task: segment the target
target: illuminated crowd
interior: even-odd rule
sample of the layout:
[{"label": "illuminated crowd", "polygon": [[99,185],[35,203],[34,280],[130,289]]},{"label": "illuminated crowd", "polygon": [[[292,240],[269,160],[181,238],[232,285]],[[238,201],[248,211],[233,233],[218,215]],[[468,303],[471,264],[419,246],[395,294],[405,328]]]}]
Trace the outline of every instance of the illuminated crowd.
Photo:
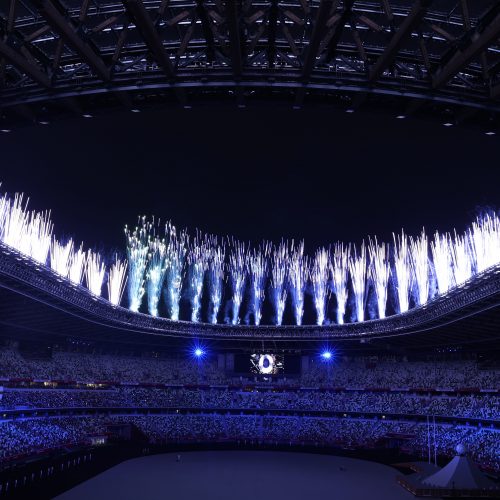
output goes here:
[{"label": "illuminated crowd", "polygon": [[[160,357],[154,353],[137,356],[81,353],[54,350],[51,359],[27,359],[22,357],[16,349],[0,349],[0,378],[24,378],[42,380],[90,382],[103,381],[120,383],[177,384],[241,384],[255,382],[250,376],[229,376],[218,365],[217,359],[193,359],[189,352],[172,358]],[[468,388],[497,389],[500,385],[500,370],[481,370],[476,360],[454,361],[409,361],[404,358],[386,358],[373,360],[369,358],[340,358],[331,363],[326,363],[318,357],[310,360],[309,369],[298,379],[280,379],[278,383],[310,387],[381,388],[396,389],[417,388],[458,390]]]},{"label": "illuminated crowd", "polygon": [[[229,441],[242,444],[253,443],[371,448],[383,444],[389,434],[402,435],[402,447],[415,455],[427,455],[428,431],[426,418],[436,416],[436,445],[440,455],[451,455],[458,442],[466,444],[474,458],[486,467],[499,470],[500,433],[497,428],[500,420],[500,371],[493,369],[482,369],[477,360],[431,361],[411,361],[401,358],[339,358],[327,363],[311,356],[308,369],[300,375],[265,379],[247,374],[226,373],[216,356],[196,359],[189,355],[167,358],[151,353],[140,356],[70,352],[55,349],[49,359],[27,359],[14,348],[2,348],[0,352],[0,377],[4,388],[0,392],[0,409],[18,411],[11,419],[8,412],[0,422],[0,455],[5,459],[50,448],[86,443],[91,435],[106,435],[109,422],[134,423],[152,442],[193,441]],[[56,409],[55,417],[47,418],[41,410],[36,418],[21,416],[22,409]],[[64,416],[65,409],[81,408],[82,417]],[[144,415],[151,408],[159,409],[156,415]]]},{"label": "illuminated crowd", "polygon": [[117,387],[110,389],[95,389],[91,390],[79,389],[4,389],[3,396],[0,402],[0,408],[8,409],[21,408],[90,408],[95,407],[152,408],[235,409],[318,411],[403,414],[408,415],[433,415],[492,420],[500,420],[500,396],[492,394],[417,395],[405,392],[355,391],[284,390],[256,389],[251,390],[215,388],[208,387],[193,389],[188,387],[182,388]]},{"label": "illuminated crowd", "polygon": [[[321,447],[328,446],[352,449],[369,449],[381,445],[395,435],[404,441],[404,450],[426,459],[428,452],[428,429],[426,423],[388,421],[377,419],[366,419],[254,415],[233,415],[209,413],[201,415],[96,416],[90,417],[55,417],[8,421],[0,424],[0,456],[5,458],[25,455],[58,447],[89,443],[89,436],[105,436],[108,431],[108,424],[129,423],[134,425],[146,435],[152,443],[203,442],[233,442],[240,445],[261,444],[288,446],[310,446]],[[436,429],[436,446],[438,455],[453,456],[456,445],[461,443],[466,445],[472,458],[483,466],[493,470],[500,470],[500,459],[498,455],[500,433],[492,429],[452,424],[437,424]]]}]

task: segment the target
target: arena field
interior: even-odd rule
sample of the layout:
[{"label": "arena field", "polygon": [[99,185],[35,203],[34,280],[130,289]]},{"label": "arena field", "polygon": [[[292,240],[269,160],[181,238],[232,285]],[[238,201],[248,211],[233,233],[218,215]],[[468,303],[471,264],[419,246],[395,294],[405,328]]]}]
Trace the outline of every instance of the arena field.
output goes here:
[{"label": "arena field", "polygon": [[111,495],[122,500],[155,499],[189,500],[193,499],[240,500],[252,500],[257,497],[290,500],[307,498],[311,499],[350,500],[401,500],[415,498],[395,482],[397,471],[391,467],[367,461],[333,456],[298,453],[238,451],[220,451],[216,452],[195,452],[183,453],[178,463],[176,454],[155,455],[126,461],[58,496],[57,500],[107,499]]}]

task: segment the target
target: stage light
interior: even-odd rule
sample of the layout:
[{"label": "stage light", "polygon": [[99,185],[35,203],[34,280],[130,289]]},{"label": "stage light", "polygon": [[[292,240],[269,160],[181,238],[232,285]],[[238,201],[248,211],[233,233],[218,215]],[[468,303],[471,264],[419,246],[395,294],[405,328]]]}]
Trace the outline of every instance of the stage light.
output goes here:
[{"label": "stage light", "polygon": [[496,132],[492,131],[487,131],[489,132],[485,132],[485,135],[490,136],[492,136],[496,135]]},{"label": "stage light", "polygon": [[453,123],[447,122],[446,122],[442,124],[446,127],[450,127],[453,126]]},{"label": "stage light", "polygon": [[194,350],[194,355],[198,358],[200,358],[204,356],[205,352],[202,348],[198,347]]},{"label": "stage light", "polygon": [[333,355],[331,351],[324,351],[321,355],[323,359],[328,360],[330,360],[331,359]]}]

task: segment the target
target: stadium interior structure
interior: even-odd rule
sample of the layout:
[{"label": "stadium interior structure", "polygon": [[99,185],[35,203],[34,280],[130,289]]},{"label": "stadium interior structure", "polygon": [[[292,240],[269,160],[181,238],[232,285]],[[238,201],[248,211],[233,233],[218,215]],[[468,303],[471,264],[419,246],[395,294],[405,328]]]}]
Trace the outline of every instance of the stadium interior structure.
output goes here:
[{"label": "stadium interior structure", "polygon": [[[408,322],[397,327],[392,322],[406,315],[345,325],[297,327],[247,326],[238,327],[166,320],[114,306],[80,286],[76,286],[12,248],[0,246],[0,321],[1,451],[0,496],[49,498],[126,459],[157,453],[221,449],[291,450],[330,454],[400,465],[399,483],[408,490],[427,495],[497,496],[498,490],[500,435],[499,403],[500,371],[498,269],[492,268],[449,295],[412,312]],[[454,475],[445,489],[411,482],[413,476],[432,475],[456,454],[457,446],[491,483],[460,486]],[[390,326],[370,331],[370,323]]]},{"label": "stadium interior structure", "polygon": [[15,0],[0,3],[0,99],[2,106],[2,129],[6,130],[24,123],[47,123],[58,115],[88,115],[115,108],[138,110],[145,106],[174,105],[190,107],[222,95],[230,98],[240,107],[270,96],[288,102],[296,108],[319,99],[349,112],[363,107],[388,110],[400,116],[427,115],[452,124],[470,121],[491,132],[495,130],[500,96],[499,57],[500,10],[496,0],[401,0],[359,1],[355,0],[225,1],[55,0]]},{"label": "stadium interior structure", "polygon": [[[185,310],[167,313],[161,279],[156,277],[156,303],[151,303],[152,260],[144,257],[138,278],[137,253],[162,253],[163,240],[128,233],[128,255],[114,261],[53,234],[49,212],[29,212],[21,198],[0,196],[0,498],[53,498],[108,469],[129,464],[128,458],[171,466],[190,452],[268,453],[272,451],[317,454],[310,463],[333,457],[336,477],[369,462],[376,474],[383,472],[403,496],[491,498],[500,495],[500,217],[488,215],[461,233],[438,233],[396,240],[405,251],[406,294],[388,273],[398,274],[394,246],[375,243],[384,277],[382,307],[376,308],[377,284],[371,272],[376,259],[368,247],[358,245],[343,265],[344,315],[339,313],[340,294],[333,287],[333,255],[321,248],[301,269],[324,263],[319,302],[306,286],[309,273],[299,288],[305,317],[292,310],[293,293],[283,277],[271,303],[268,280],[246,295],[263,301],[264,316],[282,306],[275,319],[260,322],[260,309],[245,317],[242,309],[227,315],[220,304],[223,285],[225,306],[236,296],[226,297],[233,275],[219,274],[207,298],[208,269],[201,266],[195,286],[185,272],[177,300]],[[146,122],[157,109],[189,113],[188,109],[224,103],[230,109],[272,104],[293,109],[320,107],[349,118],[361,108],[399,120],[419,116],[435,120],[443,131],[456,124],[470,124],[490,136],[497,134],[500,105],[500,1],[490,0],[0,0],[0,139],[23,138],[24,125],[44,126],[69,117],[85,119],[123,111]],[[90,146],[82,141],[78,148],[56,146],[47,163],[82,157],[81,169],[115,162],[111,155],[83,154]],[[265,149],[258,140],[230,148],[229,140],[211,115],[210,122],[220,135],[207,137],[207,150],[231,150],[231,170],[245,151]],[[412,153],[392,143],[377,154],[400,168]],[[155,168],[165,160],[164,136],[158,135],[151,162]],[[241,140],[252,139],[267,115],[249,121]],[[411,284],[417,261],[424,264],[417,299]],[[81,257],[78,279],[70,278],[67,263]],[[327,130],[318,157],[332,158]],[[276,150],[295,141],[284,134],[273,137]],[[460,148],[440,160],[456,167]],[[481,171],[469,184],[495,183]],[[359,472],[350,483],[369,483],[369,472]],[[109,133],[106,154],[124,131]],[[194,298],[178,298],[189,286],[200,289]],[[383,145],[399,141],[379,129]],[[206,262],[200,258],[180,267],[182,271]],[[135,291],[122,299],[126,278]],[[173,127],[185,128],[192,117],[179,124],[172,113]],[[188,249],[194,255],[205,248],[203,242]],[[30,157],[33,168],[44,168],[38,157]],[[211,322],[208,306],[218,303]],[[436,166],[440,157],[421,158]],[[301,127],[310,127],[303,109]],[[33,145],[28,138],[21,148],[28,151]],[[275,160],[263,158],[263,171]],[[351,182],[339,175],[336,186]],[[180,152],[189,158],[190,143]],[[192,212],[205,210],[201,200]],[[269,256],[260,248],[252,256]],[[302,136],[301,148],[312,149]],[[224,125],[240,130],[230,119]],[[202,156],[181,163],[202,162]],[[6,237],[7,218],[13,222]],[[351,147],[362,149],[363,139]],[[365,165],[375,165],[366,154]],[[203,313],[193,314],[196,303]]]}]

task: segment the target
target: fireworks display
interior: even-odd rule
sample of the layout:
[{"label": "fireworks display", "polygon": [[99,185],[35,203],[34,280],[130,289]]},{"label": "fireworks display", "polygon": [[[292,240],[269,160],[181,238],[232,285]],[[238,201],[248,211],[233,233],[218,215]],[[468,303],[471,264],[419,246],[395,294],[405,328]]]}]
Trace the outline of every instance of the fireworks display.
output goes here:
[{"label": "fireworks display", "polygon": [[399,312],[403,313],[409,310],[409,302],[413,279],[408,241],[408,238],[402,230],[401,234],[397,237],[393,233],[394,245],[394,273],[393,275],[395,278]]},{"label": "fireworks display", "polygon": [[371,265],[370,268],[370,275],[374,290],[377,304],[378,318],[382,319],[386,317],[388,285],[390,275],[389,252],[389,246],[383,243],[379,245],[376,238],[369,241],[369,252]]},{"label": "fireworks display", "polygon": [[328,289],[328,284],[330,264],[330,257],[328,251],[324,248],[320,248],[316,253],[313,260],[311,272],[311,279],[314,304],[316,312],[316,321],[317,325],[323,325],[326,317],[326,305]]},{"label": "fireworks display", "polygon": [[208,267],[210,252],[209,244],[206,237],[197,235],[194,239],[187,258],[188,266],[188,279],[189,281],[188,294],[191,306],[191,321],[196,322],[200,321],[201,305],[201,300],[205,275]]},{"label": "fireworks display", "polygon": [[85,254],[82,243],[78,250],[72,252],[69,268],[68,277],[74,284],[80,285],[82,281],[86,263]]},{"label": "fireworks display", "polygon": [[165,242],[156,236],[149,240],[149,257],[146,274],[147,292],[148,310],[150,315],[155,316],[159,316],[158,306],[161,296],[161,294],[166,273],[166,255],[167,255]]},{"label": "fireworks display", "polygon": [[101,257],[97,252],[93,252],[92,250],[87,250],[87,264],[85,272],[86,280],[88,289],[96,296],[100,296],[102,291],[102,287],[104,279],[106,269]]},{"label": "fireworks display", "polygon": [[28,210],[28,201],[23,202],[24,196],[21,194],[15,194],[13,201],[4,195],[0,204],[0,223],[2,223],[2,228],[1,233],[3,242],[42,264],[46,264],[52,239],[53,225],[51,221],[49,212],[40,213]]},{"label": "fireworks display", "polygon": [[270,297],[274,310],[274,314],[275,324],[280,325],[282,324],[284,310],[286,303],[287,291],[286,287],[288,256],[288,249],[285,243],[282,242],[278,247],[275,247],[271,253],[270,290]]},{"label": "fireworks display", "polygon": [[139,311],[145,291],[145,276],[146,268],[148,263],[149,251],[148,233],[149,227],[144,216],[140,220],[140,226],[138,226],[131,232],[126,225],[125,230],[127,245],[128,267],[129,271],[128,276],[128,288],[129,308],[134,312]]},{"label": "fireworks display", "polygon": [[51,245],[50,250],[50,265],[53,270],[62,276],[67,277],[69,276],[69,272],[71,268],[71,264],[73,252],[73,242],[71,239],[64,245],[55,239],[54,239]]},{"label": "fireworks display", "polygon": [[453,284],[453,278],[452,257],[451,253],[452,247],[452,242],[449,234],[440,235],[437,230],[431,243],[431,249],[434,273],[436,278],[438,291],[442,294],[447,292]]},{"label": "fireworks display", "polygon": [[179,320],[181,292],[184,277],[185,261],[187,251],[188,237],[184,231],[178,234],[176,229],[171,223],[167,223],[165,231],[166,235],[166,274],[164,295],[166,307],[171,320]]},{"label": "fireworks display", "polygon": [[471,259],[475,264],[475,272],[480,273],[499,262],[500,246],[500,220],[497,216],[487,215],[474,221],[468,235],[469,245],[469,250],[471,253]]},{"label": "fireworks display", "polygon": [[231,250],[230,250],[228,267],[229,281],[232,305],[232,315],[231,322],[234,326],[240,322],[239,317],[241,305],[243,301],[247,273],[248,271],[248,254],[244,243],[232,240],[230,244]]},{"label": "fireworks display", "polygon": [[337,243],[334,247],[331,265],[332,281],[332,289],[335,295],[337,303],[337,324],[343,324],[345,315],[348,296],[348,268],[350,256],[350,246],[345,247],[342,243]]},{"label": "fireworks display", "polygon": [[41,213],[31,212],[28,228],[28,232],[30,241],[30,255],[33,259],[42,264],[46,263],[52,237],[53,225],[50,219],[50,213],[48,212]]},{"label": "fireworks display", "polygon": [[460,236],[455,233],[454,242],[451,249],[451,254],[453,266],[452,266],[454,281],[456,285],[462,284],[470,278],[472,274],[472,257],[470,243],[466,235]]},{"label": "fireworks display", "polygon": [[217,317],[222,301],[224,273],[225,247],[217,245],[217,239],[213,238],[210,243],[208,262],[208,274],[209,296],[209,322],[213,323],[217,323]]},{"label": "fireworks display", "polygon": [[267,275],[267,260],[270,249],[269,243],[264,243],[259,249],[255,249],[249,256],[249,261],[248,265],[251,284],[251,306],[254,318],[255,325],[260,325],[262,317],[262,307],[265,296],[265,287]]},{"label": "fireworks display", "polygon": [[417,305],[421,305],[427,302],[429,295],[429,258],[428,239],[423,229],[420,236],[416,238],[410,238],[410,249],[412,272],[414,278],[415,300]]},{"label": "fireworks display", "polygon": [[349,267],[354,295],[354,300],[356,316],[358,322],[364,321],[365,317],[365,310],[367,291],[367,266],[366,247],[364,241],[360,248],[359,254],[354,249],[354,255],[351,256],[349,262]]},{"label": "fireworks display", "polygon": [[120,305],[125,286],[127,279],[126,273],[127,267],[127,262],[119,259],[116,255],[115,259],[109,269],[107,286],[108,292],[108,299],[112,304],[116,306]]},{"label": "fireworks display", "polygon": [[308,259],[304,254],[304,243],[302,240],[296,248],[293,247],[293,243],[288,263],[289,288],[291,297],[295,321],[296,325],[301,325],[302,323],[304,312],[304,295],[309,277],[309,263]]},{"label": "fireworks display", "polygon": [[[477,218],[464,233],[435,233],[430,239],[423,230],[417,237],[409,237],[403,232],[393,235],[393,245],[379,243],[375,237],[359,247],[338,243],[329,249],[319,248],[311,258],[305,254],[304,244],[284,241],[275,246],[266,241],[253,248],[233,239],[220,240],[199,232],[191,239],[185,230],[180,231],[170,222],[162,226],[142,217],[134,231],[126,227],[127,261],[115,255],[106,272],[105,259],[97,252],[75,246],[73,239],[57,239],[54,235],[50,213],[28,210],[28,200],[21,194],[10,195],[0,195],[0,241],[41,265],[49,267],[62,278],[78,286],[84,281],[87,288],[95,297],[102,297],[104,280],[107,275],[107,299],[115,306],[119,306],[126,285],[128,293],[128,308],[136,313],[140,310],[146,294],[148,311],[153,316],[161,316],[160,299],[164,295],[166,316],[173,320],[190,317],[193,322],[205,319],[216,324],[223,306],[230,311],[223,320],[237,326],[242,318],[253,318],[254,325],[260,325],[263,320],[263,311],[272,310],[271,323],[277,325],[288,323],[302,324],[305,318],[315,317],[319,326],[333,321],[342,325],[349,318],[364,322],[367,297],[372,295],[376,301],[377,317],[383,319],[388,314],[406,312],[412,307],[426,304],[433,293],[444,294],[500,262],[500,218],[492,213]],[[331,319],[326,311],[330,290],[335,295],[336,317]],[[305,297],[310,294],[314,308],[307,313]],[[388,308],[388,296],[396,298],[394,305]],[[285,307],[289,296],[291,305],[290,314]]]}]

